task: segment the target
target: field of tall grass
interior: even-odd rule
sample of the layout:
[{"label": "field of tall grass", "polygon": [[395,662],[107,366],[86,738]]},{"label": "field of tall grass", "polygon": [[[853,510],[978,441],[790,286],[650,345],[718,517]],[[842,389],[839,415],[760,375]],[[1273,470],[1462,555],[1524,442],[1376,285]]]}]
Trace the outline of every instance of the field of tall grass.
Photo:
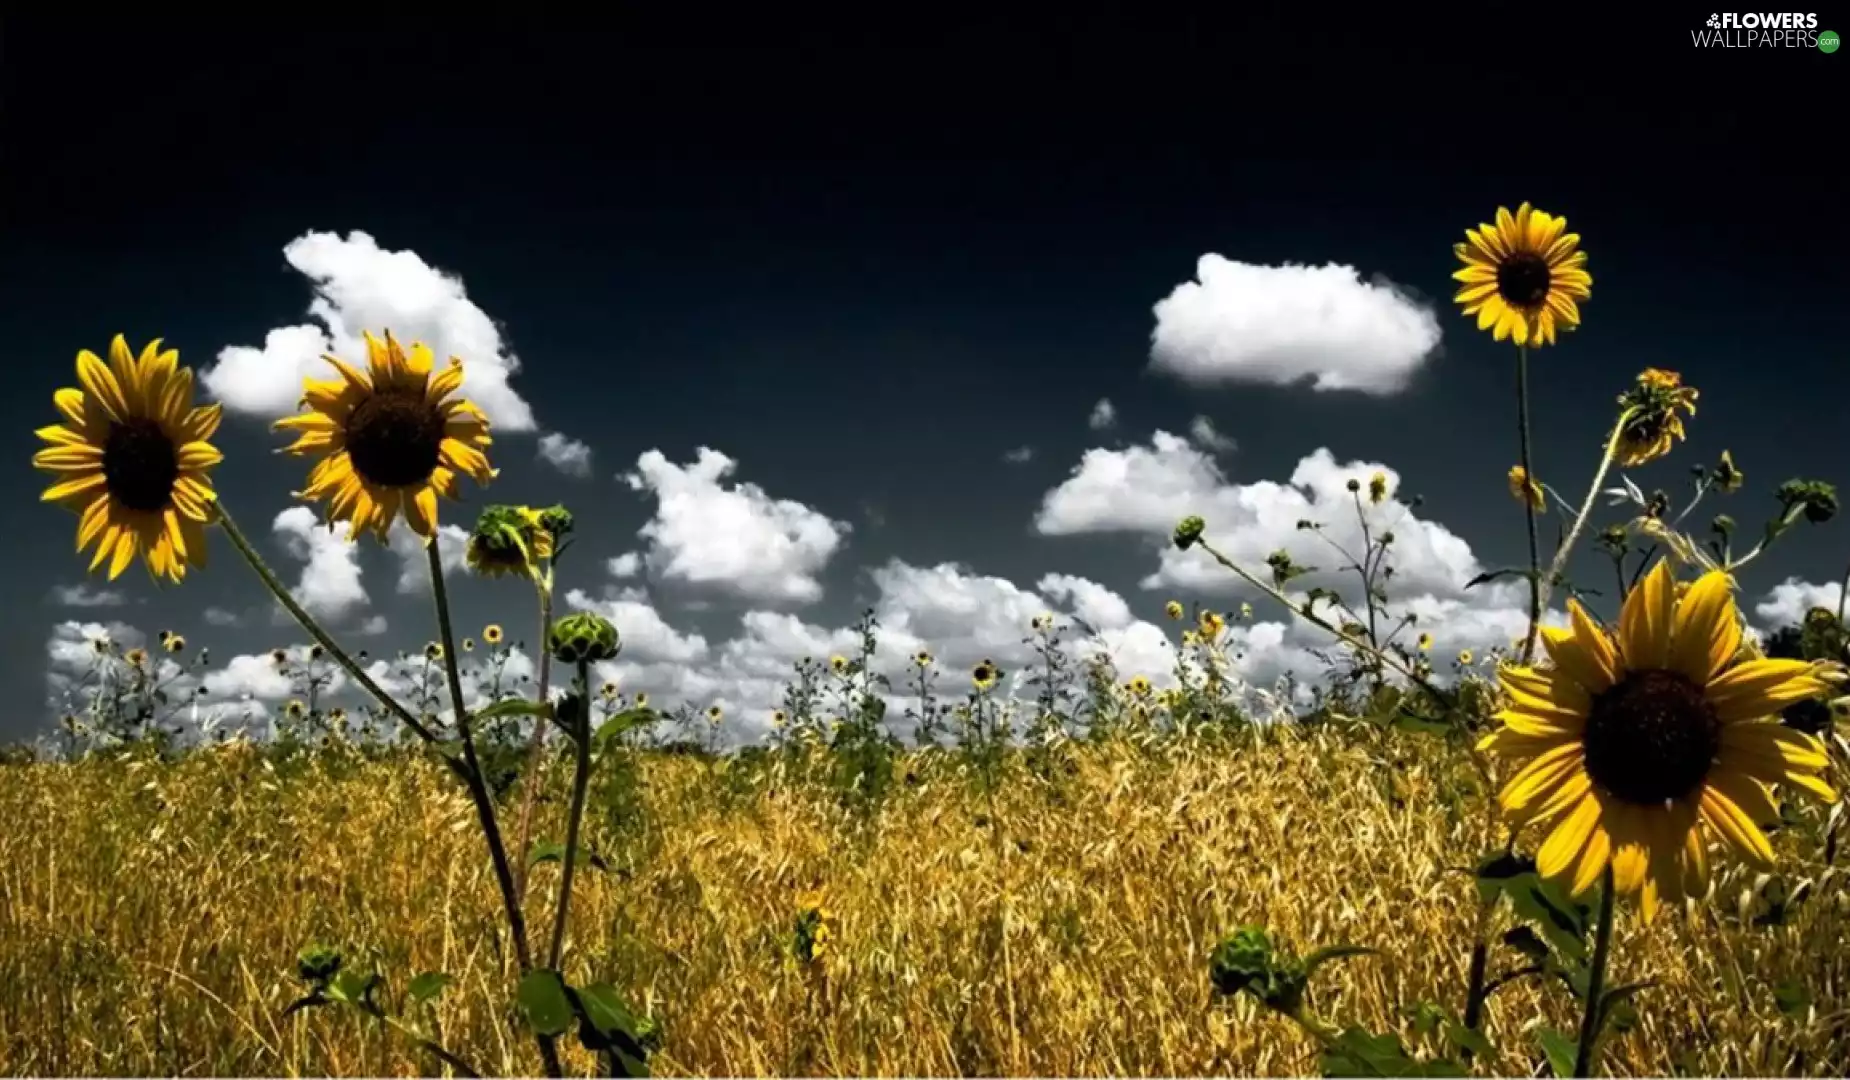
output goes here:
[{"label": "field of tall grass", "polygon": [[[1208,979],[1210,950],[1239,924],[1262,924],[1298,947],[1337,942],[1380,950],[1324,969],[1312,989],[1318,1010],[1426,1048],[1416,1003],[1459,1007],[1475,905],[1463,854],[1493,846],[1477,776],[1442,739],[1323,725],[1079,742],[1009,758],[991,789],[956,751],[911,752],[897,760],[893,792],[876,811],[842,799],[819,750],[741,759],[638,749],[593,796],[587,843],[603,866],[581,874],[565,976],[608,980],[661,1024],[658,1072],[697,1075],[1057,1075],[1300,1074],[1318,1069],[1313,1044],[1246,998],[1217,998]],[[298,948],[317,941],[393,974],[383,994],[398,1005],[413,974],[440,970],[455,980],[438,997],[403,1014],[484,1072],[533,1075],[540,1065],[507,1003],[513,965],[469,802],[440,768],[406,752],[367,756],[341,746],[282,759],[239,740],[172,761],[137,753],[0,769],[0,1071],[13,1075],[419,1075],[441,1067],[396,1033],[361,1015],[307,1009],[288,1017]],[[1605,1064],[1619,1074],[1831,1075],[1850,1065],[1846,896],[1841,873],[1789,836],[1778,878],[1722,874],[1713,900],[1643,926],[1623,915],[1616,980],[1650,980],[1633,1027],[1611,1040]],[[1547,1073],[1531,1026],[1572,1030],[1574,1001],[1563,989],[1530,977],[1495,995],[1488,1022],[1496,1052],[1480,1067],[1496,1074]],[[797,926],[816,889],[831,930],[819,958],[805,963]],[[555,871],[543,866],[529,882],[533,922],[543,925]],[[542,802],[538,836],[559,836],[564,805]],[[1520,951],[1496,950],[1493,975],[1525,966]],[[565,1063],[581,1076],[596,1067],[583,1053]]]}]

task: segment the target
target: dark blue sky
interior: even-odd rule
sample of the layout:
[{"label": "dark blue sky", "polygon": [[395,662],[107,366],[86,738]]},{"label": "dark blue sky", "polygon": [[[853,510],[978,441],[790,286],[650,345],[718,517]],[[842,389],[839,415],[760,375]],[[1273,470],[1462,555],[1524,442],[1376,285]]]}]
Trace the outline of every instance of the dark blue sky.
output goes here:
[{"label": "dark blue sky", "polygon": [[[1678,369],[1703,395],[1686,453],[1637,475],[1648,488],[1730,446],[1752,485],[1729,510],[1751,528],[1772,482],[1799,473],[1840,481],[1842,404],[1850,388],[1842,330],[1844,184],[1834,162],[1847,60],[1812,50],[1693,50],[1681,25],[1577,29],[1374,26],[1303,30],[1288,22],[822,33],[722,47],[636,31],[535,32],[387,26],[335,33],[149,25],[128,30],[8,24],[0,56],[0,330],[15,381],[0,403],[14,554],[0,583],[8,618],[0,677],[27,704],[40,700],[48,634],[66,618],[181,627],[225,657],[294,639],[281,628],[209,629],[200,612],[260,605],[256,583],[217,539],[211,568],[175,590],[124,574],[125,608],[69,610],[47,600],[51,588],[83,579],[68,514],[34,503],[45,482],[27,463],[78,348],[161,335],[192,365],[304,319],[312,287],[281,255],[304,232],[361,230],[461,277],[525,365],[513,383],[540,423],[592,446],[594,475],[570,479],[537,463],[531,433],[498,439],[499,484],[444,520],[467,525],[482,501],[570,501],[588,525],[576,584],[596,593],[606,582],[595,563],[632,548],[655,503],[612,478],[651,448],[682,464],[705,444],[740,462],[736,477],[853,525],[804,620],[836,627],[875,592],[863,571],[896,558],[916,567],[954,561],[1029,589],[1046,572],[1104,583],[1151,619],[1165,595],[1136,587],[1155,559],[1133,536],[1036,536],[1034,511],[1092,447],[1128,447],[1204,414],[1239,447],[1220,462],[1233,481],[1282,480],[1312,451],[1391,464],[1486,566],[1522,559],[1521,515],[1502,488],[1514,449],[1510,356],[1451,307],[1451,244],[1500,205],[1533,199],[1584,235],[1595,283],[1584,330],[1535,358],[1539,472],[1579,493],[1619,390],[1645,365]],[[1392,397],[1247,385],[1197,390],[1147,372],[1153,309],[1210,252],[1254,264],[1340,262],[1388,279],[1435,305],[1444,334],[1439,353]],[[256,417],[227,417],[218,487],[250,531],[263,534],[303,474]],[[1785,576],[1834,580],[1848,549],[1840,523],[1794,536],[1781,561],[1746,576],[1751,597]],[[392,592],[388,558],[366,554],[392,646],[422,643],[422,611]],[[678,604],[671,589],[656,604],[671,623],[725,642],[746,605]],[[463,622],[527,620],[517,596],[464,586]],[[1102,396],[1118,406],[1116,430],[1089,431],[1086,416]],[[41,721],[31,706],[0,726],[15,734]],[[1000,455],[1025,444],[1033,460],[1007,466]]]}]

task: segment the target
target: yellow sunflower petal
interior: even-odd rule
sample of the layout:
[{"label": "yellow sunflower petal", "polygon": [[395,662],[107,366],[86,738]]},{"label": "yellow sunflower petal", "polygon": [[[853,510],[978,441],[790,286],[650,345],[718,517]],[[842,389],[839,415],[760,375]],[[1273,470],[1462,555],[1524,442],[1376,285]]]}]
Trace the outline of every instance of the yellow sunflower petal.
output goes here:
[{"label": "yellow sunflower petal", "polygon": [[1590,792],[1554,826],[1537,851],[1537,871],[1545,878],[1558,879],[1578,861],[1597,825],[1601,814],[1601,805],[1597,796]]},{"label": "yellow sunflower petal", "polygon": [[206,442],[195,442],[185,444],[179,448],[177,455],[177,464],[180,469],[188,471],[197,471],[209,468],[223,461],[223,454],[217,448]]},{"label": "yellow sunflower petal", "polygon": [[84,550],[101,535],[111,519],[111,511],[112,500],[105,496],[94,499],[83,511],[77,534],[76,550],[80,552]]},{"label": "yellow sunflower petal", "polygon": [[1620,617],[1620,651],[1627,669],[1664,669],[1667,665],[1676,598],[1675,583],[1667,562],[1659,561],[1640,584],[1625,598]]},{"label": "yellow sunflower petal", "polygon": [[1720,571],[1710,571],[1696,580],[1677,607],[1674,619],[1668,667],[1683,674],[1697,685],[1703,686],[1731,660],[1740,646],[1741,636],[1729,575]]},{"label": "yellow sunflower petal", "polygon": [[1613,808],[1604,805],[1597,789],[1585,799],[1601,806],[1600,814],[1588,836],[1586,844],[1573,871],[1573,876],[1569,885],[1569,894],[1577,896],[1586,893],[1599,879],[1611,860],[1614,844],[1610,825],[1613,815]]},{"label": "yellow sunflower petal", "polygon": [[109,565],[108,579],[112,581],[119,577],[132,561],[137,549],[138,539],[138,531],[131,527],[122,527],[117,534],[114,552]]},{"label": "yellow sunflower petal", "polygon": [[1605,821],[1612,843],[1611,859],[1615,889],[1621,896],[1637,893],[1644,887],[1650,867],[1651,853],[1647,820],[1658,812],[1618,803],[1610,808]]},{"label": "yellow sunflower petal", "polygon": [[65,502],[77,496],[88,496],[101,493],[106,483],[104,474],[100,470],[67,479],[53,485],[44,491],[41,496],[41,502]]},{"label": "yellow sunflower petal", "polygon": [[1817,771],[1828,767],[1829,759],[1822,742],[1812,736],[1775,722],[1741,722],[1724,725],[1721,731],[1722,758],[1725,764],[1740,762],[1742,768],[1763,779],[1783,779],[1795,771]]},{"label": "yellow sunflower petal", "polygon": [[1745,860],[1763,869],[1770,868],[1773,862],[1773,853],[1767,837],[1739,806],[1713,786],[1706,786],[1701,793],[1699,805],[1703,820]]},{"label": "yellow sunflower petal", "polygon": [[131,352],[123,335],[118,334],[112,340],[109,350],[109,369],[120,389],[125,409],[122,416],[147,414],[146,397],[141,365],[136,356]]},{"label": "yellow sunflower petal", "polygon": [[85,403],[93,403],[101,409],[110,422],[120,422],[129,418],[130,414],[123,390],[115,375],[94,353],[84,350],[79,353],[77,360],[77,375],[84,389]]},{"label": "yellow sunflower petal", "polygon": [[403,507],[407,524],[413,532],[422,537],[429,537],[435,534],[437,512],[436,493],[426,484],[418,487],[411,497],[405,499]]},{"label": "yellow sunflower petal", "polygon": [[1717,792],[1739,809],[1747,820],[1761,826],[1779,821],[1779,808],[1767,785],[1737,769],[1717,767],[1705,779],[1706,788]]},{"label": "yellow sunflower petal", "polygon": [[69,426],[78,431],[95,431],[90,427],[87,417],[84,392],[74,388],[61,388],[54,392],[54,404]]},{"label": "yellow sunflower petal", "polygon": [[1580,635],[1579,619],[1572,628],[1541,627],[1541,634],[1545,648],[1557,668],[1557,677],[1570,679],[1594,696],[1610,689],[1615,681],[1610,647],[1605,645],[1603,633],[1594,627],[1594,634],[1584,645]]},{"label": "yellow sunflower petal", "polygon": [[1713,678],[1705,689],[1705,696],[1724,724],[1755,720],[1772,714],[1790,704],[1820,695],[1825,691],[1827,685],[1815,677],[1812,662],[1801,660],[1762,658],[1740,663]]},{"label": "yellow sunflower petal", "polygon": [[85,472],[102,469],[105,454],[102,447],[86,443],[63,445],[46,448],[35,452],[32,460],[33,466],[42,470],[64,472]]}]

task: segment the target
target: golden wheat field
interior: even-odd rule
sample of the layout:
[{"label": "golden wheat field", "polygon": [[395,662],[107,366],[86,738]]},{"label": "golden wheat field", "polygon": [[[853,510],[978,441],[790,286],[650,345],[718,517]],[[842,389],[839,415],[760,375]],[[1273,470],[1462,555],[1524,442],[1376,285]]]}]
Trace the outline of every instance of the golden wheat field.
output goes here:
[{"label": "golden wheat field", "polygon": [[[749,771],[736,760],[637,751],[631,800],[587,815],[587,841],[609,867],[580,874],[564,966],[567,979],[606,978],[662,1026],[656,1072],[695,1075],[1049,1075],[1302,1074],[1318,1068],[1309,1040],[1247,998],[1215,998],[1206,971],[1214,942],[1240,923],[1262,924],[1296,947],[1342,942],[1381,950],[1325,968],[1312,986],[1318,1011],[1426,1046],[1406,1006],[1460,996],[1475,904],[1463,856],[1496,844],[1474,776],[1443,742],[1416,734],[1277,729],[1210,741],[1182,735],[1067,745],[1032,769],[1018,757],[992,800],[974,793],[953,756],[916,752],[902,761],[906,779],[880,811],[863,816],[781,764]],[[434,1003],[403,1011],[480,1069],[533,1075],[540,1064],[507,1005],[516,974],[471,805],[438,766],[400,755],[372,761],[337,751],[279,770],[249,744],[233,743],[169,762],[135,756],[7,767],[0,778],[0,1071],[14,1075],[434,1075],[438,1065],[392,1031],[353,1013],[310,1009],[285,1019],[298,948],[323,941],[384,972],[394,1005],[413,973],[443,970],[456,980]],[[1838,1002],[1850,972],[1842,878],[1781,837],[1783,880],[1812,879],[1809,898],[1768,919],[1769,889],[1739,869],[1719,873],[1714,898],[1644,925],[1622,908],[1613,982],[1647,979],[1635,1027],[1612,1040],[1602,1063],[1612,1074],[1835,1074],[1850,1065],[1850,1031]],[[1576,1006],[1566,993],[1525,979],[1494,997],[1487,1022],[1497,1055],[1478,1069],[1519,1076],[1547,1070],[1527,1030],[1543,1020],[1571,1032]],[[832,932],[820,963],[799,964],[788,945],[802,896],[820,887]],[[539,867],[528,885],[529,920],[543,926],[556,869]],[[1774,989],[1803,985],[1817,1006],[1782,1011]],[[565,1050],[567,1071],[586,1076],[596,1063],[575,1045]],[[565,806],[548,796],[539,835],[557,827]]]}]

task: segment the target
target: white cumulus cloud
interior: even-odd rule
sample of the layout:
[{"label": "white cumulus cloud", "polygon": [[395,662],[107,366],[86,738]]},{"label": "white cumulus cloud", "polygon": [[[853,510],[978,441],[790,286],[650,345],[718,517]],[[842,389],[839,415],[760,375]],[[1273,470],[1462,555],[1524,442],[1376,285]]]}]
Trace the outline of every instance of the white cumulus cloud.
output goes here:
[{"label": "white cumulus cloud", "polygon": [[1034,452],[1031,446],[1024,445],[1004,452],[1003,459],[1007,464],[1023,464],[1031,460]]},{"label": "white cumulus cloud", "polygon": [[120,590],[94,587],[84,581],[71,585],[55,586],[50,592],[50,602],[57,606],[83,608],[117,607],[126,605],[128,601],[125,593]]},{"label": "white cumulus cloud", "polygon": [[1192,441],[1204,449],[1216,452],[1228,452],[1236,448],[1235,440],[1221,433],[1215,426],[1210,418],[1204,415],[1196,415],[1191,422],[1188,435]]},{"label": "white cumulus cloud", "polygon": [[310,614],[332,621],[338,621],[368,604],[369,598],[363,586],[357,546],[346,539],[344,529],[329,529],[308,506],[294,506],[281,511],[272,523],[272,530],[281,540],[287,555],[303,563],[302,573],[293,591],[294,597]]},{"label": "white cumulus cloud", "polygon": [[1773,586],[1762,600],[1755,605],[1755,613],[1768,629],[1777,629],[1784,626],[1802,624],[1806,612],[1813,607],[1823,607],[1835,613],[1838,609],[1842,594],[1842,584],[1837,582],[1819,584],[1805,581],[1796,577],[1788,577],[1785,581]]},{"label": "white cumulus cloud", "polygon": [[1095,431],[1107,430],[1117,423],[1117,414],[1115,406],[1108,398],[1101,398],[1094,406],[1088,418],[1088,427]]},{"label": "white cumulus cloud", "polygon": [[565,475],[580,478],[588,477],[592,470],[592,450],[588,444],[556,432],[544,434],[538,441],[538,457]]},{"label": "white cumulus cloud", "polygon": [[1240,382],[1286,386],[1309,379],[1314,389],[1390,394],[1404,389],[1416,369],[1436,350],[1442,333],[1434,311],[1386,280],[1364,281],[1353,267],[1338,264],[1265,266],[1238,262],[1210,253],[1198,259],[1196,280],[1185,282],[1156,304],[1150,368],[1197,386]]},{"label": "white cumulus cloud", "polygon": [[482,408],[500,431],[529,431],[535,427],[531,406],[511,387],[510,379],[522,367],[494,320],[469,298],[461,278],[436,268],[414,251],[385,249],[368,233],[355,231],[344,237],[332,232],[308,232],[289,243],[282,252],[290,266],[309,280],[315,293],[308,313],[313,322],[272,329],[261,346],[233,345],[220,350],[216,362],[200,371],[202,386],[231,411],[273,418],[295,411],[305,377],[324,379],[337,377],[321,357],[330,352],[354,364],[365,361],[362,330],[379,334],[388,329],[402,342],[422,341],[433,349],[440,364],[451,356],[461,357],[467,366],[462,392]]},{"label": "white cumulus cloud", "polygon": [[654,516],[638,533],[649,543],[642,559],[654,577],[766,603],[812,603],[823,595],[818,575],[836,553],[852,527],[798,502],[774,498],[752,483],[723,484],[738,463],[717,450],[700,447],[695,461],[685,466],[673,464],[657,449],[640,455],[635,470],[622,477],[634,490],[652,493],[658,502]]}]

